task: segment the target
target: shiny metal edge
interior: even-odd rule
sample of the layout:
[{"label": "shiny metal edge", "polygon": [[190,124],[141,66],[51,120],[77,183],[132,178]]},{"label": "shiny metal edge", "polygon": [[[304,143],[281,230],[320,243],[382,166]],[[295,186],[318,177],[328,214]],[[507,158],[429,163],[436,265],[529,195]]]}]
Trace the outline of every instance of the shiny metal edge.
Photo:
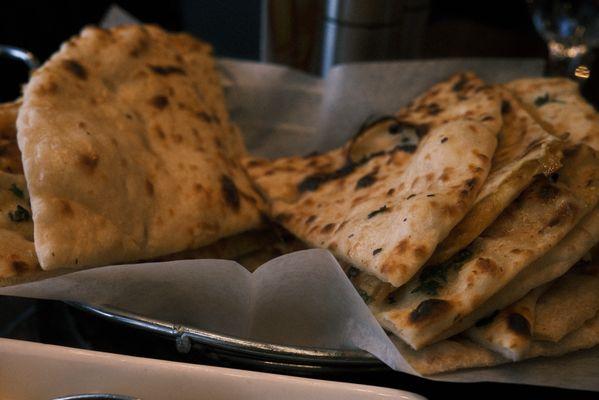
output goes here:
[{"label": "shiny metal edge", "polygon": [[27,50],[13,46],[5,45],[0,44],[0,56],[2,56],[19,60],[22,62],[32,71],[38,68],[40,64],[38,60],[33,53]]},{"label": "shiny metal edge", "polygon": [[106,306],[95,306],[74,302],[65,302],[76,308],[110,320],[144,330],[171,337],[178,343],[185,343],[205,345],[224,351],[256,357],[266,360],[282,360],[292,362],[307,362],[313,364],[333,364],[369,366],[384,366],[382,362],[372,355],[362,350],[340,350],[281,345],[269,343],[264,343],[189,327],[176,325],[171,323],[147,317],[141,316]]},{"label": "shiny metal edge", "polygon": [[91,393],[89,394],[80,394],[54,398],[51,400],[89,400],[93,399],[98,400],[140,400],[133,397],[113,394],[95,393]]}]

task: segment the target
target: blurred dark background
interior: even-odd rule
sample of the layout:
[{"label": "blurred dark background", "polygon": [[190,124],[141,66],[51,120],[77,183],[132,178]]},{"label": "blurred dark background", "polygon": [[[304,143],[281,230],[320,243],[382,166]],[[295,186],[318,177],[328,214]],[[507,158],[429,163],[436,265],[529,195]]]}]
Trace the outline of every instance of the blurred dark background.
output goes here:
[{"label": "blurred dark background", "polygon": [[[143,22],[156,23],[170,30],[187,31],[213,44],[216,55],[286,64],[314,74],[324,74],[335,63],[348,60],[408,59],[454,57],[547,57],[547,46],[533,25],[529,7],[530,0],[481,1],[459,0],[231,0],[222,1],[202,0],[181,0],[154,2],[134,0],[104,1],[57,0],[49,1],[1,2],[0,7],[0,44],[16,46],[30,50],[43,62],[69,37],[79,32],[84,25],[99,23],[111,4],[116,4]],[[23,66],[0,57],[0,102],[18,97],[19,84],[27,80],[27,71]],[[585,86],[587,92],[599,92],[598,77],[592,77]],[[350,5],[358,11],[347,12]]]},{"label": "blurred dark background", "polygon": [[[58,48],[59,44],[79,31],[83,25],[97,23],[111,4],[117,4],[143,21],[157,23],[170,30],[186,30],[214,44],[217,55],[259,60],[260,26],[262,1],[258,0],[185,0],[154,2],[132,0],[104,1],[59,0],[50,2],[42,1],[2,2],[0,9],[2,20],[0,27],[0,43],[28,48],[43,60]],[[533,27],[525,0],[488,1],[444,0],[432,0],[423,2],[428,4],[428,19],[422,45],[422,58],[476,56],[517,57],[543,57],[546,52],[545,44]],[[298,15],[294,17],[304,19],[317,18],[321,12],[318,6],[319,1],[301,0],[291,2],[279,1],[278,4],[291,3],[287,8],[310,8],[309,16]]]},{"label": "blurred dark background", "polygon": [[[314,74],[324,74],[336,62],[352,60],[408,59],[454,57],[547,57],[547,46],[533,25],[529,7],[532,0],[479,1],[461,0],[231,0],[222,1],[202,0],[181,0],[154,2],[134,0],[108,1],[59,0],[50,2],[40,1],[2,2],[0,6],[0,43],[24,48],[31,51],[42,61],[55,52],[63,41],[79,32],[84,25],[99,23],[111,4],[116,4],[142,21],[158,24],[170,30],[187,31],[213,44],[216,55],[286,64]],[[27,73],[23,66],[0,57],[0,73],[5,78],[0,81],[0,102],[12,99],[19,94],[19,84],[27,80]],[[588,93],[599,92],[599,79],[592,74],[582,89]],[[589,58],[589,66],[597,70],[596,51]],[[579,0],[594,3],[599,10],[599,0]],[[557,0],[534,0],[538,3]],[[350,7],[357,9],[348,13]]]}]

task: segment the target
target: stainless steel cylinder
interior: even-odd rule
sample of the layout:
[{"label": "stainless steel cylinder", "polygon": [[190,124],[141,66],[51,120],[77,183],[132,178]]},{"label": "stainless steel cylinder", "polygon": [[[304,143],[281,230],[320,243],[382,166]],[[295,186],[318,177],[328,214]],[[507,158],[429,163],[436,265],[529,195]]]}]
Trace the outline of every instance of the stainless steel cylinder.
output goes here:
[{"label": "stainless steel cylinder", "polygon": [[344,62],[415,58],[419,57],[429,11],[429,0],[262,0],[261,59],[267,62],[281,63],[310,72],[325,75],[333,65]]},{"label": "stainless steel cylinder", "polygon": [[321,72],[324,76],[334,64],[357,61],[380,60],[418,57],[428,14],[429,0],[327,0],[325,8]]}]

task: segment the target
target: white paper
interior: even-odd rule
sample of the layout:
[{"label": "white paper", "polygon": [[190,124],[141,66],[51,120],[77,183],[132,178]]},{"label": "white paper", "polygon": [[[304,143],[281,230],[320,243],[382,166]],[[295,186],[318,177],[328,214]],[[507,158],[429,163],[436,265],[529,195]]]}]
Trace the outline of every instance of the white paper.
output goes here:
[{"label": "white paper", "polygon": [[41,281],[0,289],[0,294],[26,297],[73,301],[99,306],[106,306],[153,318],[233,336],[269,343],[335,349],[363,349],[372,353],[395,369],[411,371],[356,291],[333,256],[327,250],[313,249],[282,256],[268,262],[252,274],[236,262],[221,260],[192,260],[112,266],[84,270]]},{"label": "white paper", "polygon": [[[231,335],[279,344],[344,349],[360,348],[372,353],[394,369],[414,374],[372,315],[331,254],[323,250],[309,250],[283,256],[268,262],[251,274],[234,262],[219,260],[197,260],[113,266],[81,271],[42,281],[0,289],[0,294],[74,301],[109,306],[154,318]],[[241,127],[249,149],[253,154],[272,157],[326,150],[341,143],[353,134],[368,116],[392,113],[431,85],[457,71],[472,70],[491,83],[541,74],[543,64],[541,60],[513,59],[463,59],[354,64],[334,67],[324,80],[280,66],[226,59],[218,62],[232,119]],[[436,375],[433,379],[461,382],[492,381],[542,385],[599,391],[599,348],[556,358],[538,359],[496,367]],[[111,9],[112,20],[122,22],[128,19]]]}]

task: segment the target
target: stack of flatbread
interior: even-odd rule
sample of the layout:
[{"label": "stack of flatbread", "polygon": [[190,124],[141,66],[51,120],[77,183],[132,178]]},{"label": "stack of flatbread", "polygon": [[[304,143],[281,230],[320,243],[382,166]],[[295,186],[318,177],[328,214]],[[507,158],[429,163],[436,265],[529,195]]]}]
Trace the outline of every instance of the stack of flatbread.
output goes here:
[{"label": "stack of flatbread", "polygon": [[272,217],[307,244],[329,249],[346,265],[348,275],[383,327],[390,332],[404,357],[419,373],[432,374],[458,369],[491,365],[545,355],[557,355],[599,344],[599,296],[597,276],[598,260],[588,255],[599,239],[599,145],[599,116],[579,95],[576,84],[565,79],[535,79],[488,86],[472,73],[461,73],[438,84],[393,115],[370,121],[343,147],[324,154],[273,160],[247,159],[247,169],[268,202]]},{"label": "stack of flatbread", "polygon": [[434,86],[393,115],[369,120],[346,145],[323,154],[267,160],[249,157],[238,129],[230,122],[210,46],[183,34],[168,33],[155,26],[131,26],[112,29],[87,28],[68,42],[32,76],[20,101],[0,107],[0,286],[51,276],[72,269],[135,261],[192,258],[231,258],[253,267],[277,255],[305,247],[327,248],[342,262],[356,288],[413,368],[424,374],[489,365],[592,347],[599,342],[599,262],[591,249],[599,242],[599,115],[580,97],[575,84],[563,79],[528,79],[490,87],[473,73],[460,73]]}]

